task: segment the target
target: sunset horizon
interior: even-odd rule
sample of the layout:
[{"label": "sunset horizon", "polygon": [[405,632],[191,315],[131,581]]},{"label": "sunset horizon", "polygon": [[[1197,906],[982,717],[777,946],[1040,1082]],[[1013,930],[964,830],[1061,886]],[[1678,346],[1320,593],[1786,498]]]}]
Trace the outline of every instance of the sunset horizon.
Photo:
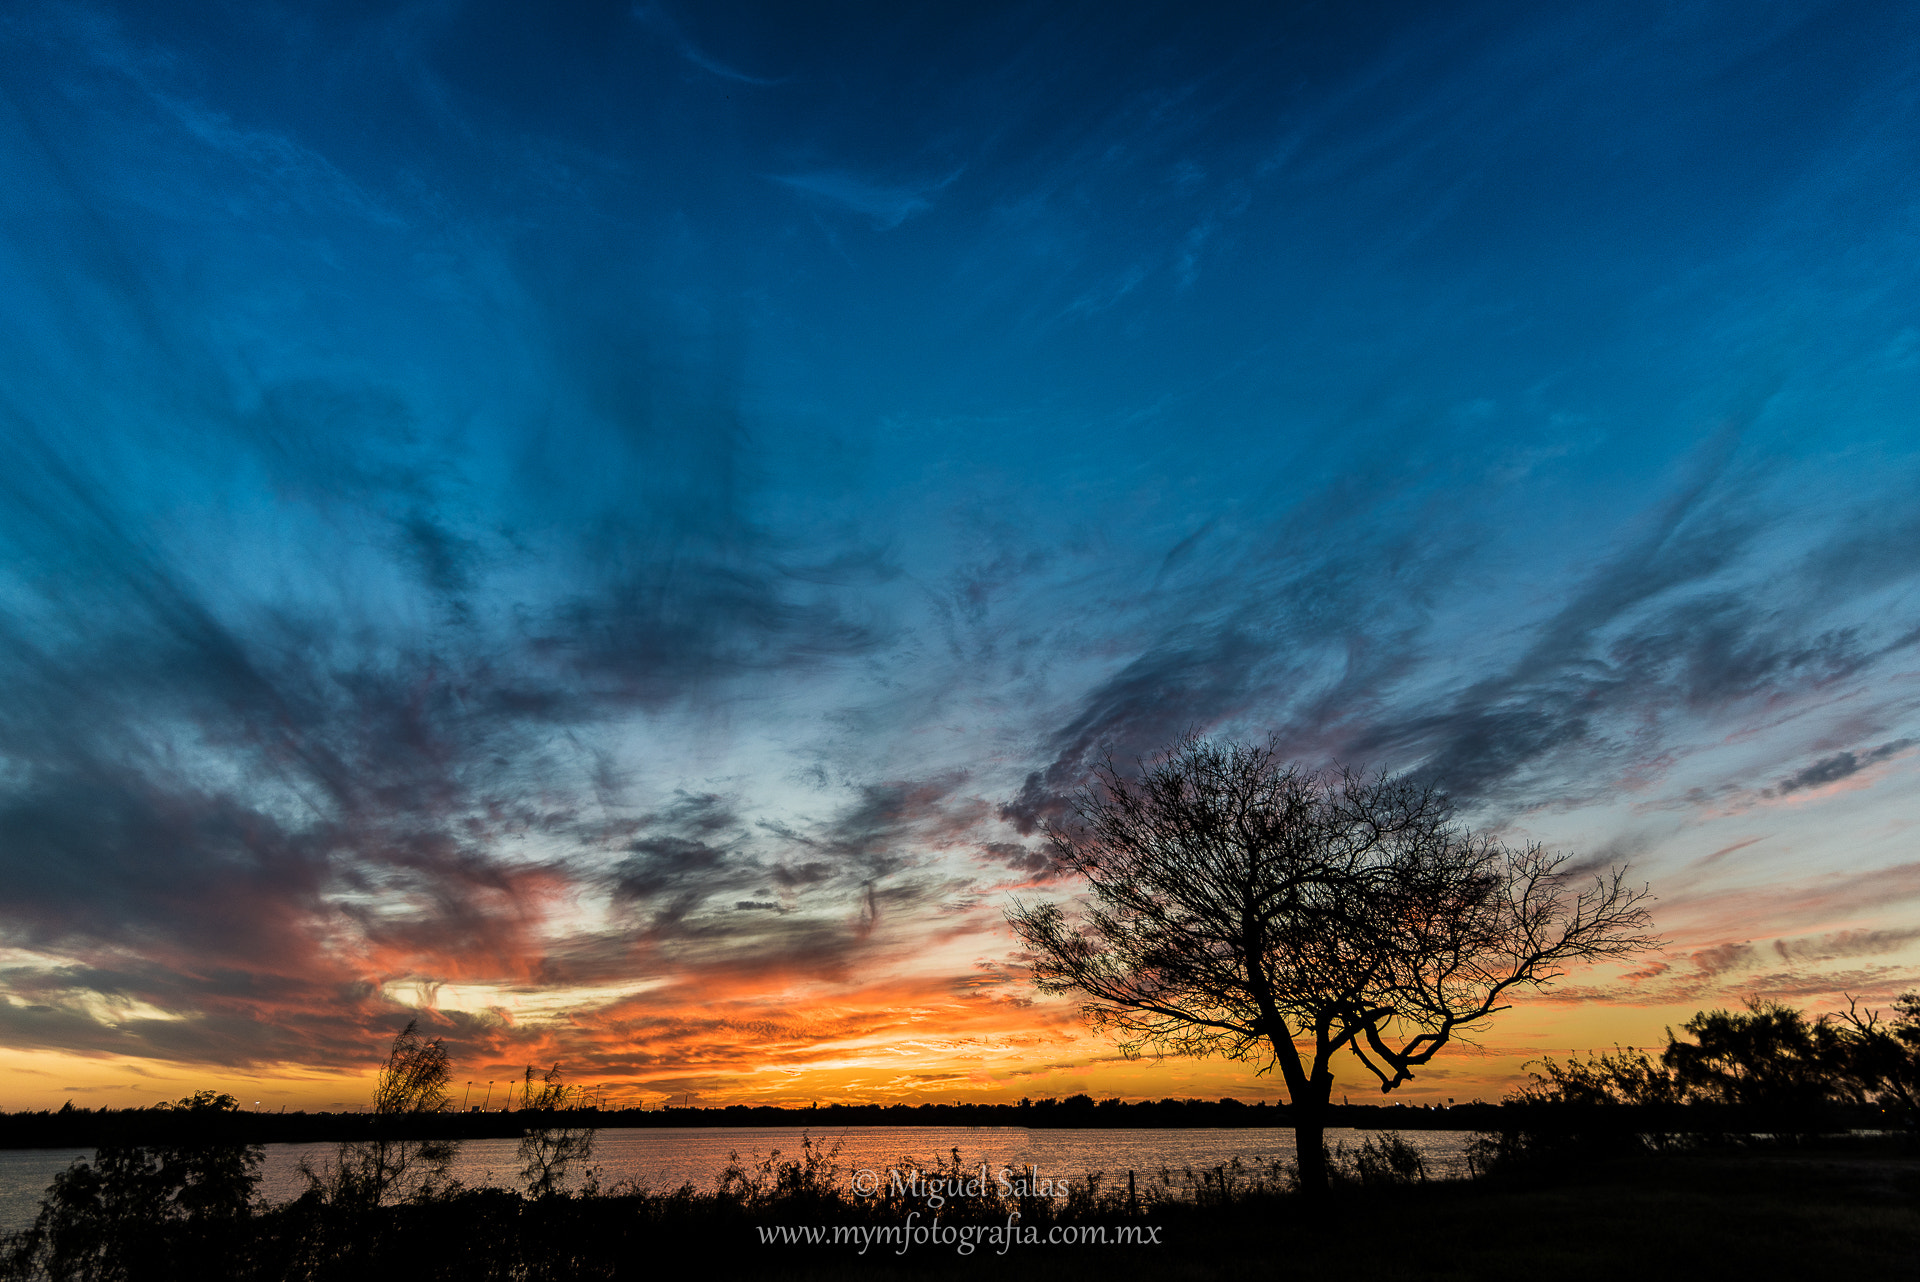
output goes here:
[{"label": "sunset horizon", "polygon": [[2,16],[0,436],[0,1111],[147,1108],[212,1089],[260,1111],[362,1110],[400,1028],[442,1040],[463,1111],[552,1066],[614,1107],[1290,1098],[1263,1059],[1128,1055],[1068,998],[1039,993],[1008,917],[1021,904],[1088,902],[1047,846],[1107,759],[1126,774],[1192,735],[1433,786],[1474,834],[1567,856],[1572,885],[1619,867],[1648,892],[1656,946],[1566,972],[1465,1031],[1389,1093],[1343,1049],[1332,1099],[1417,1106],[1501,1100],[1543,1059],[1660,1048],[1696,1012],[1776,1001],[1818,1017],[1920,991],[1920,354],[1915,13],[1896,6],[967,6],[823,13],[752,4],[176,6],[28,1]]}]

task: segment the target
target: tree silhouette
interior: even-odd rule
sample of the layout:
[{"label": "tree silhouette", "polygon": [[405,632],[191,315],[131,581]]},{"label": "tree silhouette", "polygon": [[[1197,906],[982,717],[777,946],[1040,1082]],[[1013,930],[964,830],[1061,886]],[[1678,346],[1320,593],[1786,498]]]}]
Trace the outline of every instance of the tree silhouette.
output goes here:
[{"label": "tree silhouette", "polygon": [[158,1109],[191,1115],[171,1140],[140,1144],[102,1143],[91,1161],[79,1159],[54,1179],[32,1226],[9,1241],[10,1251],[0,1263],[0,1278],[91,1279],[123,1278],[139,1264],[153,1276],[171,1272],[181,1276],[207,1275],[225,1229],[247,1213],[262,1156],[261,1146],[238,1141],[231,1126],[239,1107],[233,1096],[204,1090]]},{"label": "tree silhouette", "polygon": [[1008,915],[1042,991],[1079,996],[1093,1024],[1118,1035],[1122,1050],[1224,1055],[1278,1069],[1293,1107],[1302,1187],[1317,1193],[1329,1184],[1324,1141],[1336,1053],[1346,1049],[1390,1092],[1453,1039],[1500,1011],[1511,993],[1548,984],[1574,962],[1623,956],[1650,945],[1645,889],[1630,888],[1618,868],[1580,885],[1538,844],[1515,849],[1463,828],[1443,794],[1404,779],[1302,770],[1279,759],[1272,745],[1221,744],[1189,735],[1131,780],[1106,763],[1076,799],[1077,824],[1047,826],[1055,864],[1087,882],[1092,902],[1077,920],[1056,904],[1016,905]]},{"label": "tree silhouette", "polygon": [[556,1062],[543,1076],[541,1084],[535,1087],[533,1067],[527,1067],[522,1091],[521,1110],[526,1127],[517,1154],[521,1164],[521,1184],[528,1198],[544,1198],[560,1192],[565,1186],[570,1169],[591,1159],[596,1133],[593,1127],[576,1125],[579,1088],[563,1085],[560,1064]]},{"label": "tree silhouette", "polygon": [[1669,1043],[1661,1057],[1688,1100],[1769,1108],[1806,1109],[1843,1090],[1852,1058],[1843,1026],[1826,1016],[1809,1021],[1803,1013],[1779,1002],[1751,1000],[1745,1013],[1722,1010],[1699,1012],[1681,1028],[1694,1040],[1685,1042],[1668,1032]]},{"label": "tree silhouette", "polygon": [[1920,993],[1908,992],[1895,1001],[1895,1019],[1883,1023],[1878,1011],[1861,1011],[1857,1000],[1849,998],[1849,1010],[1840,1016],[1847,1063],[1846,1091],[1854,1100],[1874,1100],[1896,1113],[1906,1128],[1910,1144],[1920,1144]]},{"label": "tree silhouette", "polygon": [[441,1039],[422,1039],[417,1030],[417,1020],[411,1020],[394,1039],[376,1084],[370,1137],[341,1144],[335,1167],[324,1177],[308,1171],[309,1181],[336,1203],[373,1205],[428,1197],[445,1187],[448,1169],[457,1153],[458,1141],[420,1135],[420,1119],[448,1110],[451,1072],[448,1056]]},{"label": "tree silhouette", "polygon": [[1612,1053],[1590,1054],[1585,1061],[1570,1059],[1562,1063],[1549,1056],[1539,1060],[1537,1070],[1528,1065],[1531,1082],[1508,1095],[1510,1102],[1590,1107],[1601,1105],[1664,1106],[1680,1103],[1685,1097],[1684,1088],[1665,1064],[1655,1062],[1643,1050],[1616,1050]]}]

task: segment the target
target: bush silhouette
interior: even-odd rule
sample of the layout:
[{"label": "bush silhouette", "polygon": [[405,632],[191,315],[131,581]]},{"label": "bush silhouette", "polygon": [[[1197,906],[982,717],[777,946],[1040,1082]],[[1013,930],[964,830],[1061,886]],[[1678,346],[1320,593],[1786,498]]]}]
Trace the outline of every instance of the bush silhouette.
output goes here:
[{"label": "bush silhouette", "polygon": [[31,1227],[11,1241],[0,1275],[10,1278],[47,1278],[57,1282],[125,1278],[137,1268],[178,1276],[216,1276],[222,1242],[248,1213],[262,1148],[225,1139],[219,1122],[239,1109],[234,1097],[205,1090],[158,1109],[188,1115],[176,1138],[159,1144],[102,1144],[91,1161],[79,1159],[55,1178]]}]

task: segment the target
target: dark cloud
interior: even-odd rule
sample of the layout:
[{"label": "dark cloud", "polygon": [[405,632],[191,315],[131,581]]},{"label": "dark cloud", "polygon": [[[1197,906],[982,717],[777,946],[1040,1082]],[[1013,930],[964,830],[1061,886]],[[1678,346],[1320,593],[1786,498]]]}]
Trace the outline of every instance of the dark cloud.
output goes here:
[{"label": "dark cloud", "polygon": [[1852,775],[1866,767],[1886,759],[1912,746],[1916,741],[1910,737],[1887,742],[1870,750],[1841,752],[1821,759],[1785,778],[1762,792],[1767,797],[1777,797],[1839,781]]},{"label": "dark cloud", "polygon": [[551,982],[619,983],[637,973],[671,975],[717,989],[799,980],[843,980],[917,934],[923,945],[930,934],[914,921],[942,900],[969,893],[969,884],[929,861],[931,853],[955,841],[953,815],[962,776],[868,785],[824,816],[780,821],[754,819],[732,797],[682,793],[669,804],[637,821],[638,830],[602,878],[617,910],[613,929],[555,941],[548,947],[546,975]]},{"label": "dark cloud", "polygon": [[1703,867],[1717,862],[1738,851],[1763,841],[1766,837],[1751,837],[1723,846],[1704,857],[1699,862]]},{"label": "dark cloud", "polygon": [[1049,880],[1057,875],[1058,871],[1052,859],[1044,850],[1017,843],[1001,842],[982,843],[981,849],[987,856],[1024,878],[1034,882]]},{"label": "dark cloud", "polygon": [[1920,928],[1891,930],[1862,929],[1833,932],[1822,936],[1775,940],[1771,946],[1776,956],[1789,963],[1814,963],[1846,958],[1881,955],[1898,952],[1920,941]]},{"label": "dark cloud", "polygon": [[1055,735],[1056,754],[1045,770],[1029,773],[1018,796],[1002,808],[1002,816],[1023,835],[1031,834],[1045,821],[1059,822],[1068,812],[1070,793],[1084,782],[1093,766],[1111,755],[1119,761],[1156,752],[1193,725],[1212,721],[1244,704],[1250,695],[1249,678],[1264,665],[1271,652],[1258,638],[1227,626],[1208,635],[1174,640],[1135,660],[1084,700],[1082,712]]},{"label": "dark cloud", "polygon": [[729,866],[725,850],[694,841],[670,837],[655,837],[636,842],[631,848],[633,854],[616,869],[613,889],[616,900],[650,900],[658,898],[691,881],[707,878]]},{"label": "dark cloud", "polygon": [[1641,519],[1642,532],[1597,569],[1539,626],[1519,658],[1431,712],[1388,719],[1357,737],[1354,747],[1369,755],[1385,752],[1421,759],[1420,773],[1471,799],[1502,790],[1523,773],[1539,772],[1565,750],[1591,744],[1610,728],[1603,723],[1628,708],[1679,701],[1698,704],[1729,693],[1740,684],[1734,672],[1758,673],[1779,667],[1778,641],[1754,633],[1752,611],[1733,597],[1689,594],[1731,566],[1754,529],[1749,517],[1733,515],[1723,482],[1737,436],[1724,430],[1702,450],[1690,480]]},{"label": "dark cloud", "polygon": [[1715,977],[1734,971],[1750,969],[1759,963],[1762,954],[1750,943],[1725,943],[1692,953],[1689,959],[1700,974],[1707,977]]}]

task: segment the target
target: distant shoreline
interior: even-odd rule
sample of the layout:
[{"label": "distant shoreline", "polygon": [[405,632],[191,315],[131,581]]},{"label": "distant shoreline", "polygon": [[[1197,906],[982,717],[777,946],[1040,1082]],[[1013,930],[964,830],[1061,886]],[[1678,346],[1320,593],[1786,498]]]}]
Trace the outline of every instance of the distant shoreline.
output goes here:
[{"label": "distant shoreline", "polygon": [[[777,1127],[827,1130],[876,1126],[1119,1129],[1279,1128],[1294,1126],[1294,1110],[1287,1105],[1195,1100],[1081,1105],[1048,1100],[1019,1104],[832,1105],[797,1109],[736,1105],[718,1108],[602,1109],[444,1113],[409,1120],[405,1135],[454,1139],[517,1138],[530,1128],[560,1126],[618,1129],[709,1127]],[[1795,1114],[1712,1105],[1634,1106],[1501,1105],[1477,1103],[1438,1108],[1386,1105],[1335,1105],[1325,1119],[1330,1129],[1405,1130],[1726,1133],[1813,1133],[1896,1126],[1881,1109],[1858,1106],[1830,1106]],[[103,1144],[147,1144],[187,1138],[245,1143],[314,1143],[363,1139],[384,1120],[365,1112],[232,1113],[213,1118],[160,1109],[68,1110],[0,1113],[0,1149],[97,1147]]]}]

